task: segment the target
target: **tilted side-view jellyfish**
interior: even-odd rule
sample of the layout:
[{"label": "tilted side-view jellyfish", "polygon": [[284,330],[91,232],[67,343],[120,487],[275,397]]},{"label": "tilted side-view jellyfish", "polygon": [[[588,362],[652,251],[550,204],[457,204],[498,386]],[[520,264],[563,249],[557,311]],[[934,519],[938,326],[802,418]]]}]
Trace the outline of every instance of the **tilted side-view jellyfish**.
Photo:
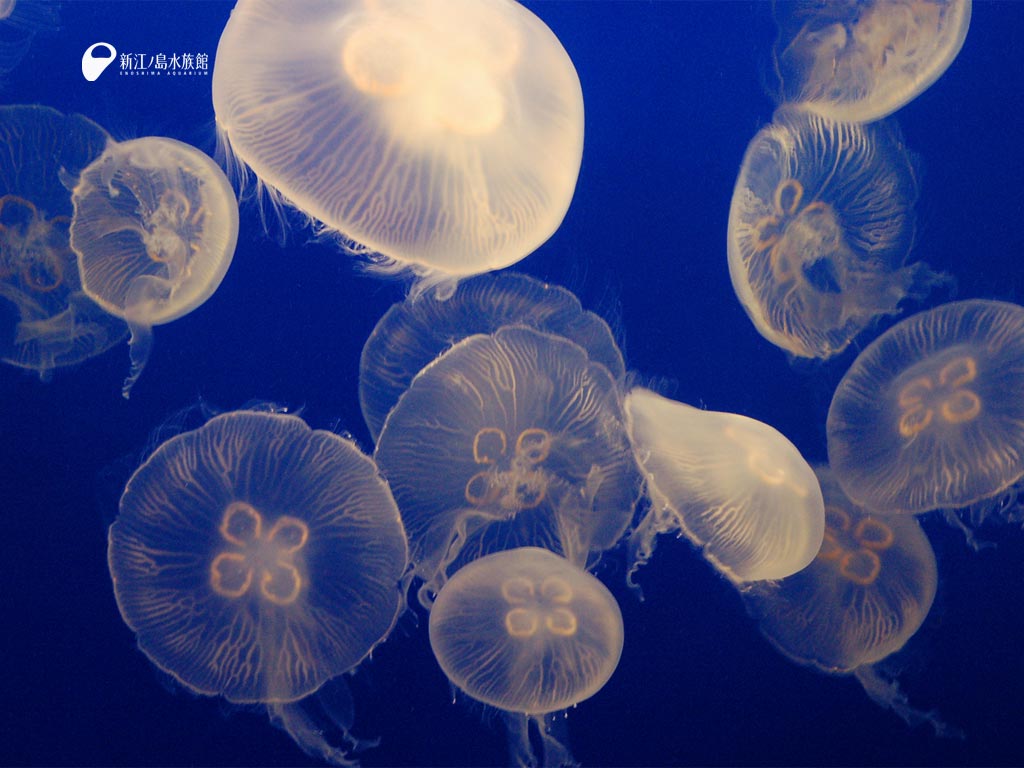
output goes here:
[{"label": "tilted side-view jellyfish", "polygon": [[645,479],[650,508],[629,537],[634,569],[651,558],[658,533],[681,531],[717,571],[737,585],[751,581],[782,578],[800,570],[812,561],[820,546],[824,528],[823,500],[815,475],[794,445],[772,427],[741,415],[700,410],[639,387],[630,391],[625,402],[628,428],[635,455]]},{"label": "tilted side-view jellyfish", "polygon": [[1024,311],[1019,305],[997,301],[970,300],[949,303],[904,319],[873,342],[857,358],[836,389],[826,423],[829,461],[838,481],[851,500],[880,513],[916,513],[967,506],[999,494],[1024,476]]},{"label": "tilted side-view jellyfish", "polygon": [[478,276],[461,282],[451,297],[440,299],[430,294],[413,297],[392,306],[377,324],[363,348],[360,364],[359,396],[363,414],[374,440],[378,437],[386,416],[420,370],[461,339],[477,333],[491,333],[508,324],[521,324],[564,337],[584,348],[591,359],[604,365],[616,379],[624,378],[625,370],[622,355],[607,323],[594,313],[583,310],[577,297],[565,289],[516,273],[502,272]]},{"label": "tilted side-view jellyfish", "polygon": [[802,0],[774,4],[780,32],[775,51],[776,70],[781,83],[781,99],[837,121],[869,122],[887,116],[920,95],[944,73],[959,53],[968,32],[972,0],[832,0]]},{"label": "tilted side-view jellyfish", "polygon": [[853,675],[876,703],[893,711],[910,725],[929,723],[940,736],[960,736],[959,732],[944,724],[935,713],[920,711],[911,706],[895,680],[888,679],[874,666],[903,647],[925,620],[935,596],[938,578],[935,557],[924,531],[912,516],[873,514],[847,499],[828,466],[816,469],[825,501],[826,528],[820,551],[808,567],[780,581],[754,584],[742,592],[749,611],[759,622],[760,631],[784,655],[799,664],[830,674]]},{"label": "tilted side-view jellyfish", "polygon": [[[321,724],[308,715],[301,702],[330,680],[355,669],[390,632],[405,603],[406,537],[395,503],[372,461],[347,440],[332,433],[310,429],[300,418],[290,415],[241,411],[219,415],[196,430],[179,435],[162,444],[129,480],[121,499],[119,516],[110,529],[108,559],[117,602],[125,623],[137,634],[139,647],[155,665],[198,694],[222,696],[233,703],[265,703],[272,717],[307,753],[335,763],[348,763],[347,749],[328,743]],[[342,721],[332,722],[350,741],[351,713],[331,712]]]},{"label": "tilted side-view jellyfish", "polygon": [[[461,568],[439,593],[429,616],[429,637],[435,657],[452,684],[472,698],[503,711],[508,728],[511,758],[519,765],[574,765],[564,736],[557,732],[559,718],[550,716],[597,694],[614,672],[621,654],[624,633],[621,612],[610,592],[595,577],[549,551],[529,546],[488,555]],[[529,739],[529,723],[535,723],[543,745],[542,764],[535,755]]]},{"label": "tilted side-view jellyfish", "polygon": [[378,253],[378,269],[413,271],[423,287],[444,282],[448,293],[457,279],[509,266],[534,251],[558,229],[572,198],[583,152],[583,102],[579,80],[567,53],[547,26],[523,6],[508,0],[390,0],[386,3],[367,0],[240,0],[220,38],[212,82],[214,107],[221,141],[270,190],[347,241],[352,251]]},{"label": "tilted side-view jellyfish", "polygon": [[102,155],[83,171],[73,191],[74,215],[70,231],[71,245],[77,255],[83,291],[107,311],[126,320],[131,331],[130,349],[131,369],[121,391],[126,399],[143,370],[152,347],[152,326],[171,322],[196,309],[215,292],[231,263],[238,235],[238,212],[236,199],[227,178],[212,160],[196,148],[169,138],[148,137],[119,143],[111,142]]},{"label": "tilted side-view jellyfish", "polygon": [[843,351],[856,336],[881,316],[898,314],[901,300],[921,298],[943,278],[921,263],[907,263],[914,237],[917,183],[910,158],[894,126],[842,123],[792,109],[780,109],[748,146],[733,193],[728,224],[728,264],[734,291],[760,334],[794,356],[825,359]]},{"label": "tilted side-view jellyfish", "polygon": [[617,543],[630,522],[639,493],[637,477],[626,435],[619,388],[605,367],[589,359],[585,350],[563,338],[520,326],[508,326],[491,335],[473,335],[461,341],[418,374],[389,415],[377,443],[375,458],[389,483],[408,532],[415,573],[424,581],[419,598],[426,607],[450,574],[469,561],[492,552],[523,546],[537,546],[557,552],[580,568]]},{"label": "tilted side-view jellyfish", "polygon": [[46,380],[55,368],[74,365],[105,351],[126,337],[127,327],[122,320],[107,313],[83,292],[78,273],[76,257],[68,242],[73,202],[64,180],[72,179],[104,151],[110,137],[101,127],[81,115],[66,116],[46,106],[0,106],[0,144],[7,149],[0,154],[0,361],[36,372]]}]

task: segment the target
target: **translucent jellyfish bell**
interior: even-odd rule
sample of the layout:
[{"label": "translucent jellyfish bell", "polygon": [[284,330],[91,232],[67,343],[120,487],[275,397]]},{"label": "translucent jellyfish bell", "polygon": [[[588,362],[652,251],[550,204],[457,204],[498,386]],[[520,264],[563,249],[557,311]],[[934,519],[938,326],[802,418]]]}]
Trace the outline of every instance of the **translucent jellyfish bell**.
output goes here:
[{"label": "translucent jellyfish bell", "polygon": [[48,0],[0,0],[0,74],[4,74],[14,69],[27,53],[37,33],[56,31],[59,27],[59,4]]},{"label": "translucent jellyfish bell", "polygon": [[55,368],[77,364],[110,348],[124,338],[128,330],[123,321],[105,312],[81,290],[75,255],[68,244],[72,210],[71,196],[63,181],[72,178],[102,153],[110,138],[102,128],[80,115],[66,116],[45,106],[0,106],[0,142],[7,150],[0,154],[0,361],[36,372],[45,380]]},{"label": "translucent jellyfish bell", "polygon": [[[565,744],[552,734],[542,715],[569,708],[599,692],[616,668],[621,654],[624,633],[621,612],[610,592],[593,576],[545,549],[526,547],[489,555],[462,567],[442,589],[430,613],[429,634],[434,655],[451,683],[474,699],[520,717],[507,717],[514,755],[530,757],[528,719],[535,721],[545,743],[544,765],[570,765]],[[539,764],[526,758],[520,764]]]},{"label": "translucent jellyfish bell", "polygon": [[626,399],[627,424],[634,451],[645,477],[651,508],[631,535],[630,546],[634,553],[634,568],[651,558],[657,534],[681,530],[715,568],[734,583],[782,578],[798,571],[812,561],[821,544],[824,527],[823,502],[815,475],[794,446],[784,436],[766,424],[735,414],[704,411],[663,397],[643,388],[633,388]]},{"label": "translucent jellyfish bell", "polygon": [[913,709],[895,681],[886,679],[874,665],[903,648],[925,620],[935,596],[938,577],[934,553],[920,525],[913,517],[874,515],[847,499],[827,466],[816,469],[825,502],[826,529],[820,550],[809,567],[778,582],[757,584],[742,592],[750,612],[758,621],[762,633],[784,655],[802,665],[833,674],[853,674],[876,703],[895,712],[911,725],[929,722],[940,736],[958,735],[933,714]]},{"label": "translucent jellyfish bell", "polygon": [[567,54],[551,31],[524,6],[502,0],[389,0],[383,3],[366,0],[242,0],[235,8],[218,46],[212,86],[218,128],[234,154],[292,205],[354,242],[357,248],[379,253],[395,268],[410,268],[431,283],[507,267],[537,249],[559,226],[571,201],[581,161],[583,133],[583,104],[579,80]]},{"label": "translucent jellyfish bell", "polygon": [[131,371],[122,388],[126,399],[143,370],[152,346],[151,327],[178,319],[206,301],[221,283],[234,254],[238,230],[238,214],[236,198],[225,175],[211,159],[192,146],[168,138],[150,137],[119,143],[111,142],[102,156],[83,171],[73,191],[74,215],[71,227],[71,245],[76,253],[84,292],[107,311],[126,320],[131,330]]},{"label": "translucent jellyfish bell", "polygon": [[[334,434],[310,429],[301,419],[289,415],[243,411],[224,414],[161,445],[131,478],[120,501],[120,514],[110,529],[108,559],[118,605],[126,624],[137,634],[139,646],[154,664],[197,693],[222,696],[235,703],[263,703],[305,751],[335,762],[345,762],[345,752],[331,745],[295,702],[313,693],[328,680],[354,669],[389,633],[405,601],[399,584],[407,562],[406,538],[396,506],[375,465],[350,442]],[[343,731],[352,723],[338,722]]]},{"label": "translucent jellyfish bell", "polygon": [[801,0],[776,4],[780,33],[776,49],[776,68],[782,84],[782,101],[794,103],[830,119],[868,123],[894,112],[921,94],[943,74],[958,54],[965,40],[971,15],[971,0],[870,0],[866,2]]},{"label": "translucent jellyfish bell", "polygon": [[416,574],[425,581],[419,600],[429,606],[430,597],[461,564],[495,551],[524,546],[539,546],[564,555],[575,565],[584,567],[592,556],[614,546],[630,522],[638,494],[637,479],[627,441],[618,386],[605,367],[590,360],[584,350],[567,339],[515,325],[489,335],[468,336],[418,374],[388,417],[374,455],[394,494],[407,529]]},{"label": "translucent jellyfish bell", "polygon": [[971,300],[949,303],[913,316],[892,327],[864,350],[838,385],[827,418],[828,453],[832,468],[845,493],[859,504],[882,513],[919,513],[940,508],[963,507],[994,496],[1024,475],[1024,307],[996,301]]},{"label": "translucent jellyfish bell", "polygon": [[483,275],[461,282],[452,297],[440,300],[431,294],[421,295],[393,305],[377,324],[363,348],[360,366],[359,394],[363,415],[376,441],[387,415],[418,372],[459,340],[477,333],[492,333],[507,324],[521,324],[568,338],[585,349],[591,359],[604,365],[615,378],[620,379],[626,374],[622,355],[606,322],[592,312],[583,310],[578,299],[569,291],[519,274],[504,272],[496,274]]},{"label": "translucent jellyfish bell", "polygon": [[921,298],[942,278],[922,263],[906,264],[915,232],[913,206],[917,197],[917,184],[909,156],[893,126],[840,123],[796,110],[780,108],[771,124],[762,129],[748,146],[733,193],[728,226],[728,263],[734,291],[760,334],[774,344],[798,357],[827,358],[843,351],[854,338],[880,316],[896,314],[903,298]]}]

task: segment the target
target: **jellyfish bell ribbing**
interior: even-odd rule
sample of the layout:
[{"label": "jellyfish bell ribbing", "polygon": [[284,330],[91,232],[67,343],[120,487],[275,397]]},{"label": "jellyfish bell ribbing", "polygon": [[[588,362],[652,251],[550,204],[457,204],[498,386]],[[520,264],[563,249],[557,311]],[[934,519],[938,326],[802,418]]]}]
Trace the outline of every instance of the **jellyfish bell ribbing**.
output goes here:
[{"label": "jellyfish bell ribbing", "polygon": [[593,695],[606,683],[617,666],[623,645],[622,615],[611,593],[593,576],[545,549],[526,547],[488,555],[461,568],[441,591],[430,612],[429,633],[433,653],[450,681],[473,698],[503,710],[531,715],[540,715],[567,708]]},{"label": "jellyfish bell ribbing", "polygon": [[826,421],[829,462],[840,484],[851,499],[877,512],[917,514],[936,509],[963,507],[994,496],[1024,476],[1024,383],[1024,308],[1007,302],[972,300],[948,303],[910,317],[889,329],[859,355],[836,389]]},{"label": "jellyfish bell ribbing", "polygon": [[562,45],[541,21],[518,3],[462,0],[367,2],[355,0],[244,0],[236,6],[218,46],[212,86],[218,127],[225,144],[262,182],[300,210],[350,241],[354,250],[381,254],[380,269],[410,269],[425,282],[444,282],[508,266],[534,251],[558,228],[571,201],[582,157],[583,103],[578,77]]},{"label": "jellyfish bell ribbing", "polygon": [[332,433],[311,430],[300,418],[289,415],[242,411],[223,414],[162,444],[129,480],[121,500],[120,513],[109,532],[108,561],[119,610],[151,661],[193,691],[239,703],[265,703],[298,743],[311,754],[335,755],[324,736],[287,706],[314,693],[327,681],[353,669],[388,635],[404,604],[402,576],[408,563],[405,533],[395,503],[372,461],[350,442]]}]

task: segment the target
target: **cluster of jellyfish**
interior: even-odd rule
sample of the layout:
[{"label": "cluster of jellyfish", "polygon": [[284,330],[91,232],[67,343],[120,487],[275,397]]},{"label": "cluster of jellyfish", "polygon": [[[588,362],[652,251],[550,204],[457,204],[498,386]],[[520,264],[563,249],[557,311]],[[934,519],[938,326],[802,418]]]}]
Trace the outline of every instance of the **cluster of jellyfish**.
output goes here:
[{"label": "cluster of jellyfish", "polygon": [[[743,597],[765,636],[787,657],[829,673],[854,675],[871,698],[912,724],[929,723],[941,737],[962,735],[933,712],[919,711],[875,665],[902,647],[922,624],[934,599],[937,575],[934,553],[914,516],[938,510],[963,529],[971,545],[978,545],[956,511],[966,511],[973,523],[997,512],[1019,515],[1005,500],[1017,495],[1024,470],[1024,408],[1018,395],[1024,380],[1024,307],[996,301],[970,300],[944,304],[896,323],[863,349],[837,387],[826,419],[828,465],[814,468],[825,502],[825,534],[812,563],[792,576],[744,585]],[[914,162],[891,115],[923,92],[947,70],[965,41],[971,13],[971,1],[923,2],[894,0],[861,4],[788,3],[777,6],[779,33],[774,59],[780,86],[778,111],[748,145],[735,186],[729,214],[728,263],[734,291],[759,334],[793,357],[825,360],[837,355],[886,317],[900,314],[903,301],[918,301],[949,278],[930,269],[914,252],[914,205],[919,194]]]},{"label": "cluster of jellyfish", "polygon": [[37,105],[0,106],[0,137],[9,151],[0,160],[0,295],[5,301],[0,310],[0,361],[33,371],[46,381],[55,368],[74,365],[108,350],[130,334],[130,371],[121,391],[126,399],[144,369],[152,348],[152,327],[180,318],[206,301],[220,284],[234,256],[239,216],[235,194],[224,172],[202,151],[174,139],[154,136],[118,142],[96,123],[81,115],[65,115],[49,107]]},{"label": "cluster of jellyfish", "polygon": [[[322,3],[240,1],[221,37],[211,84],[224,161],[244,195],[255,187],[264,206],[293,208],[378,272],[411,274],[412,294],[383,318],[363,348],[359,400],[376,447],[371,458],[345,437],[310,429],[298,416],[257,411],[228,412],[159,446],[128,482],[109,539],[109,564],[120,613],[153,663],[193,690],[239,703],[259,702],[308,754],[343,764],[367,744],[351,734],[353,710],[316,704],[324,685],[356,669],[391,632],[415,588],[438,664],[458,691],[505,714],[512,759],[525,765],[541,759],[554,765],[572,761],[562,723],[553,715],[600,691],[617,666],[624,640],[622,613],[608,589],[588,571],[628,530],[640,492],[623,409],[624,360],[609,327],[567,291],[516,274],[485,275],[528,256],[558,228],[571,202],[583,152],[583,98],[577,74],[561,44],[539,18],[515,3],[457,0],[441,3],[340,3],[328,13]],[[120,293],[103,308],[131,306],[133,383],[149,349],[137,318],[171,320],[155,312],[177,288],[121,266],[120,239],[137,240],[134,228],[106,225],[122,197],[106,181],[117,172],[101,165],[97,181],[78,180],[71,237],[84,283],[91,253],[108,255],[90,283],[116,282]],[[163,196],[192,234],[210,235],[215,217],[197,192],[221,188],[198,172]],[[173,227],[161,228],[160,245],[183,246],[187,274],[211,292],[222,273],[206,281],[211,242],[172,237]],[[124,206],[142,214],[147,233],[156,210],[130,201]],[[96,225],[81,232],[77,216]]]},{"label": "cluster of jellyfish", "polygon": [[[937,589],[936,559],[915,515],[937,510],[975,510],[1019,487],[1024,468],[1024,307],[975,299],[945,304],[897,323],[864,349],[836,389],[826,423],[829,466],[811,467],[780,431],[746,416],[698,409],[635,384],[609,326],[565,289],[502,270],[531,253],[557,229],[571,203],[583,149],[583,96],[573,64],[553,33],[525,7],[500,0],[336,2],[240,0],[221,37],[211,85],[226,175],[207,155],[173,139],[153,137],[117,142],[89,119],[39,106],[0,107],[0,131],[11,150],[0,158],[0,350],[4,361],[46,375],[131,339],[127,397],[152,351],[152,327],[179,318],[212,296],[231,263],[238,231],[237,188],[268,206],[293,209],[376,272],[412,276],[410,296],[387,311],[363,346],[358,399],[375,448],[369,457],[349,438],[311,428],[298,416],[254,409],[224,413],[159,445],[129,480],[109,535],[108,561],[118,607],[149,660],[191,690],[242,704],[260,703],[309,755],[346,765],[369,743],[352,735],[353,705],[317,707],[323,687],[357,670],[409,609],[428,612],[429,645],[455,690],[502,713],[514,763],[571,763],[564,710],[598,693],[613,674],[628,635],[619,606],[592,570],[602,558],[625,553],[629,581],[655,555],[658,535],[683,535],[739,594],[767,640],[793,661],[826,673],[855,676],[870,696],[908,721],[956,735],[935,713],[917,709],[875,665],[904,646],[925,620]],[[756,329],[793,357],[828,359],[946,278],[912,257],[917,177],[891,114],[932,84],[954,60],[967,34],[970,1],[880,0],[865,4],[797,3],[779,6],[780,107],[744,156],[730,210],[727,252],[732,285]]]}]

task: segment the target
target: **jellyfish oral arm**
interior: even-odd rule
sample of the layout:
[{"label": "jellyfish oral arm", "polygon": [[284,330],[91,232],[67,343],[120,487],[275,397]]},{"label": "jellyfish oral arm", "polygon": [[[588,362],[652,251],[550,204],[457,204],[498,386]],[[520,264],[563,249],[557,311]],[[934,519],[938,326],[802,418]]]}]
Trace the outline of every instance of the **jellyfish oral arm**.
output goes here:
[{"label": "jellyfish oral arm", "polygon": [[122,396],[129,400],[131,391],[141,374],[148,360],[152,347],[153,336],[151,327],[133,322],[129,322],[130,335],[129,348],[131,365],[129,374],[124,381],[122,388]]},{"label": "jellyfish oral arm", "polygon": [[136,318],[152,317],[157,314],[153,308],[162,306],[167,302],[173,291],[173,284],[165,279],[149,275],[144,275],[133,279],[125,303],[125,315],[131,334],[129,345],[131,368],[122,388],[122,396],[128,400],[132,388],[140,376],[148,360],[152,347],[152,326]]}]

